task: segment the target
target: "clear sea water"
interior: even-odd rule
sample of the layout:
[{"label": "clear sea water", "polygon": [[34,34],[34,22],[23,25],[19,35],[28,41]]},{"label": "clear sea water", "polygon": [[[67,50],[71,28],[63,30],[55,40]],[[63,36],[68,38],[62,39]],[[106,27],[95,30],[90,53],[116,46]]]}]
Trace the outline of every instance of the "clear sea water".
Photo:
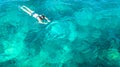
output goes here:
[{"label": "clear sea water", "polygon": [[[120,0],[0,0],[0,67],[120,67]],[[37,20],[27,14],[20,9],[19,6],[21,6],[24,5],[35,11],[37,13],[46,15],[51,21],[48,25],[38,24]]]}]

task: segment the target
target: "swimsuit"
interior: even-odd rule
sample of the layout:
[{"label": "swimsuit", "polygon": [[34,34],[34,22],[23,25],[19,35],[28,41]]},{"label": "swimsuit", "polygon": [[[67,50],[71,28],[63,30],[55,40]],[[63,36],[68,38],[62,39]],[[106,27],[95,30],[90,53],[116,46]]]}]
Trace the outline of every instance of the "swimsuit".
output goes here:
[{"label": "swimsuit", "polygon": [[35,12],[31,13],[31,17],[32,15],[35,19],[36,18],[40,16],[36,13]]}]

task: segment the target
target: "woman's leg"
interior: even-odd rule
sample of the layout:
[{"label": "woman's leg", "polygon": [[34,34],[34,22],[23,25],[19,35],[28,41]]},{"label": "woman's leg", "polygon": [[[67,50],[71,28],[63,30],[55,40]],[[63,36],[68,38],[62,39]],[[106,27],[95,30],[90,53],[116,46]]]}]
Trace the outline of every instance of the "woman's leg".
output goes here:
[{"label": "woman's leg", "polygon": [[35,11],[33,11],[27,7],[26,6],[22,6],[30,12],[33,13]]},{"label": "woman's leg", "polygon": [[31,10],[25,6],[21,6],[23,7],[20,7],[23,11],[27,13],[31,16],[31,15],[34,11]]}]

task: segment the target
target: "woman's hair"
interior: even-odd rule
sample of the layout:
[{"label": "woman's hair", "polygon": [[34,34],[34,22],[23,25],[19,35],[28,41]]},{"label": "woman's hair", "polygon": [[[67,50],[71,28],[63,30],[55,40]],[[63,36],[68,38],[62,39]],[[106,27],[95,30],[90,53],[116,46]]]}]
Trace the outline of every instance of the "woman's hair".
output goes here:
[{"label": "woman's hair", "polygon": [[45,18],[45,17],[46,16],[42,15],[38,17],[41,19],[41,20]]},{"label": "woman's hair", "polygon": [[41,15],[41,17],[45,18],[45,15]]}]

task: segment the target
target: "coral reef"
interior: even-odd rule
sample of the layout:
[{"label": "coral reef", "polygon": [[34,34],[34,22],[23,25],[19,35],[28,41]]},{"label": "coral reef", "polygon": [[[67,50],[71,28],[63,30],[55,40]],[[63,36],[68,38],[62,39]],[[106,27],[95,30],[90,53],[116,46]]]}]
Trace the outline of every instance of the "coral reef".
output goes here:
[{"label": "coral reef", "polygon": [[[120,1],[118,0],[65,0],[21,0],[11,1],[8,0],[4,1],[0,1],[0,33],[0,67],[120,67],[120,31],[120,19]],[[18,7],[19,5],[23,5],[24,4],[33,10],[37,13],[41,14],[45,14],[51,21],[49,24],[45,25],[39,24],[35,19],[21,11]]]}]

